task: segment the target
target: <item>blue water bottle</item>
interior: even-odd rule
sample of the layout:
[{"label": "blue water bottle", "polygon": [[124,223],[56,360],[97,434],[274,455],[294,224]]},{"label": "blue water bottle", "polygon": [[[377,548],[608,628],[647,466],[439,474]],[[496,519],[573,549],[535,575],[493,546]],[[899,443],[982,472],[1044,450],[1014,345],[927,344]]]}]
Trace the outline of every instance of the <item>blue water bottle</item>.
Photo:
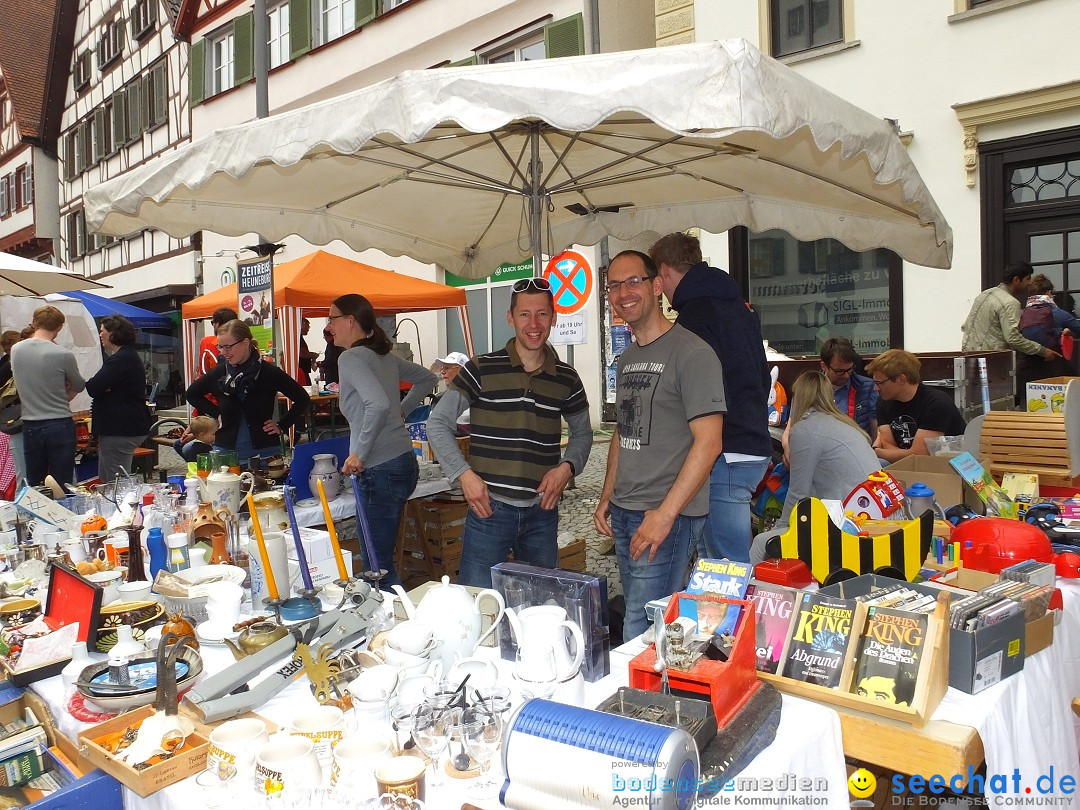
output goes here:
[{"label": "blue water bottle", "polygon": [[150,556],[150,580],[154,581],[159,571],[167,568],[168,562],[168,553],[163,533],[161,528],[155,527],[150,529],[146,539],[146,543]]}]

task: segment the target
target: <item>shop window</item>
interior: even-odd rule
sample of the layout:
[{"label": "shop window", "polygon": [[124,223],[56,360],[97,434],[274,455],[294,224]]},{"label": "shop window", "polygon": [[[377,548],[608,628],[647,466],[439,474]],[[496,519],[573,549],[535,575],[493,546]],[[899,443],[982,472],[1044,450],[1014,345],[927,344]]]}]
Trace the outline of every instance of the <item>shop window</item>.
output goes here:
[{"label": "shop window", "polygon": [[841,42],[844,38],[844,0],[769,0],[769,20],[772,56],[782,57]]},{"label": "shop window", "polygon": [[269,68],[272,69],[284,64],[290,60],[290,10],[289,3],[282,3],[268,10],[268,28]]}]

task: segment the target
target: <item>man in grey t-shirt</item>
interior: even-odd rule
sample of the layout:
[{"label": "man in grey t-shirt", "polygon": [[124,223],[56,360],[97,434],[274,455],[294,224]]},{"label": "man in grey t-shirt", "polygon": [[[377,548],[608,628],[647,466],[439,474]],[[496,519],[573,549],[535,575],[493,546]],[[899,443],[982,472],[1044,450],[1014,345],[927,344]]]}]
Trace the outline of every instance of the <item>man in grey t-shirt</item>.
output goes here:
[{"label": "man in grey t-shirt", "polygon": [[32,324],[35,330],[31,338],[19,342],[12,347],[12,369],[22,405],[24,451],[28,484],[40,485],[50,473],[61,487],[73,482],[76,446],[75,429],[69,402],[86,387],[73,353],[53,342],[64,326],[65,317],[57,307],[43,306],[34,311]]},{"label": "man in grey t-shirt", "polygon": [[703,486],[722,448],[723,415],[726,410],[721,364],[712,348],[693,333],[668,321],[659,307],[662,285],[651,257],[636,251],[624,251],[614,258],[609,266],[607,291],[613,310],[629,324],[636,340],[619,357],[617,388],[618,429],[610,445],[605,481],[593,522],[600,533],[614,538],[626,605],[623,634],[625,641],[642,633],[649,624],[644,611],[645,603],[671,594],[685,586],[691,553],[702,534],[709,510],[709,490]]}]

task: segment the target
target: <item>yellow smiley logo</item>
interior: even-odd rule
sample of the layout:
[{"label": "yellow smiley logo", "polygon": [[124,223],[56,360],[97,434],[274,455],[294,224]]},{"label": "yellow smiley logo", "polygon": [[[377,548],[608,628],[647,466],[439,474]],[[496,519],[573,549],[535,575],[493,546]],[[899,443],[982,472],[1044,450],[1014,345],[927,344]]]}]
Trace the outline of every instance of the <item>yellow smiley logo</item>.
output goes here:
[{"label": "yellow smiley logo", "polygon": [[865,768],[860,768],[851,774],[848,780],[849,792],[857,798],[864,799],[872,795],[876,788],[876,779],[874,775]]}]

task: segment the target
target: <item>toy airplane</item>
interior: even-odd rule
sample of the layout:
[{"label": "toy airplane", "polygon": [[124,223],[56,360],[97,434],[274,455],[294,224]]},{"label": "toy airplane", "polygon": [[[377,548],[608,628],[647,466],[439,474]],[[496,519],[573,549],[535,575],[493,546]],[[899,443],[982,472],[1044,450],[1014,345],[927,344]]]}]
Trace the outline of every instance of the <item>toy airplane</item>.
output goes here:
[{"label": "toy airplane", "polygon": [[920,517],[902,524],[901,528],[887,534],[872,536],[846,533],[833,523],[822,501],[809,497],[798,502],[792,511],[789,527],[785,533],[769,540],[766,549],[766,557],[799,559],[806,563],[815,579],[821,583],[841,569],[860,575],[888,567],[898,569],[909,582],[917,575],[928,553],[933,533],[934,515],[927,509]]}]

